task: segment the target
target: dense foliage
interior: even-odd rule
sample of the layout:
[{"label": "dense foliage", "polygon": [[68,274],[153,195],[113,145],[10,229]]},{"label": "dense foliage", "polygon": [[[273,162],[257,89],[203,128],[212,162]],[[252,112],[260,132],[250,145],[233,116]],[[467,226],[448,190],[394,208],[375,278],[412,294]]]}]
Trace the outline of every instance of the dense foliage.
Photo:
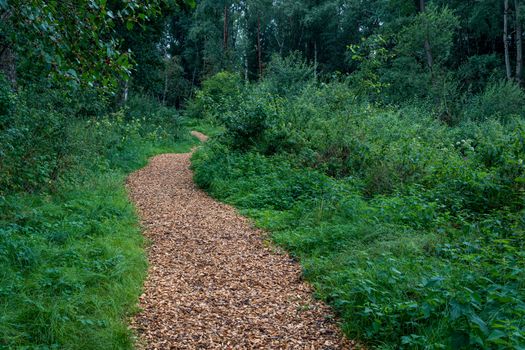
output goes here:
[{"label": "dense foliage", "polygon": [[195,181],[218,198],[236,205],[270,231],[274,240],[302,262],[306,276],[315,286],[317,295],[335,308],[347,334],[374,348],[520,349],[525,347],[524,197],[525,175],[525,94],[523,90],[523,3],[519,0],[197,0],[81,0],[0,0],[0,306],[0,348],[125,348],[133,346],[124,318],[133,310],[145,269],[142,242],[122,185],[126,174],[139,166],[151,155],[185,143],[179,113],[171,107],[184,105],[186,116],[204,120],[224,130],[194,157]]},{"label": "dense foliage", "polygon": [[135,212],[128,200],[124,185],[126,174],[144,164],[148,157],[156,153],[189,148],[190,141],[183,137],[181,120],[177,111],[134,89],[128,89],[130,74],[136,72],[137,55],[130,50],[131,33],[146,33],[154,20],[166,11],[192,5],[193,1],[39,1],[0,0],[0,272],[0,349],[114,349],[133,348],[134,339],[128,324],[128,318],[134,312],[146,270],[144,247]]},{"label": "dense foliage", "polygon": [[[221,73],[206,82],[191,107],[225,127],[225,132],[194,156],[195,181],[216,197],[240,208],[261,226],[271,231],[273,239],[301,261],[306,278],[315,285],[317,296],[331,304],[341,318],[346,334],[378,348],[518,349],[525,346],[525,272],[523,202],[525,171],[525,126],[520,88],[507,82],[490,85],[479,95],[474,96],[459,114],[464,117],[452,127],[440,121],[435,106],[377,107],[358,96],[354,80],[315,84],[304,65],[278,59],[271,64],[276,66],[262,83],[245,86],[233,74]],[[503,96],[516,99],[517,105],[502,106],[495,103]],[[282,91],[284,79],[291,84]]]},{"label": "dense foliage", "polygon": [[23,90],[14,96],[3,82],[0,121],[0,247],[0,303],[0,348],[84,349],[131,348],[134,342],[126,320],[135,307],[146,269],[142,238],[135,213],[128,201],[124,186],[125,175],[142,165],[152,154],[174,150],[175,141],[180,140],[181,125],[177,112],[144,98],[134,97],[124,109],[109,113],[103,102],[95,105],[93,97],[66,94],[60,91]]},{"label": "dense foliage", "polygon": [[504,78],[522,83],[522,39],[523,3],[518,0],[416,0],[322,0],[277,1],[227,0],[216,1],[199,0],[193,12],[181,7],[164,12],[164,16],[157,17],[146,33],[134,28],[130,41],[126,39],[125,44],[132,48],[139,66],[133,82],[138,87],[164,100],[179,104],[189,97],[193,97],[193,89],[206,79],[224,70],[237,72],[244,81],[253,81],[272,73],[271,61],[275,54],[282,56],[299,55],[310,64],[313,78],[325,81],[334,76],[350,74],[361,95],[387,103],[398,103],[416,99],[423,99],[433,104],[442,120],[452,123],[458,121],[462,106],[471,95],[483,91],[488,84],[496,84]]}]

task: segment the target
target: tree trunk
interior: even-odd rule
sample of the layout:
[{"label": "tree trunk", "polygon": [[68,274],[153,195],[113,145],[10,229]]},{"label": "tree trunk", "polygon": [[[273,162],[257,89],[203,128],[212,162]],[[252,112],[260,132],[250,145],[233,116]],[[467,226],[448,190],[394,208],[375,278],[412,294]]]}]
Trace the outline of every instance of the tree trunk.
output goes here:
[{"label": "tree trunk", "polygon": [[128,100],[129,92],[129,79],[131,78],[128,78],[125,82],[123,97],[123,103],[126,104]]},{"label": "tree trunk", "polygon": [[516,80],[518,84],[522,85],[523,59],[523,47],[522,30],[522,26],[520,18],[520,12],[519,8],[520,4],[519,0],[515,0],[515,15],[516,37]]},{"label": "tree trunk", "polygon": [[249,68],[248,59],[248,55],[245,51],[244,60],[244,75],[245,83],[247,84],[249,80]]},{"label": "tree trunk", "polygon": [[163,105],[166,105],[166,98],[168,90],[168,82],[169,82],[168,78],[169,78],[168,64],[166,61],[165,65],[166,65],[164,76],[164,83],[163,98],[163,102],[162,100]]},{"label": "tree trunk", "polygon": [[190,87],[189,99],[192,99],[193,97],[195,83],[196,77],[197,66],[195,66],[193,70],[192,76],[191,89]]},{"label": "tree trunk", "polygon": [[314,77],[315,81],[317,81],[317,77],[318,63],[318,57],[317,59],[318,52],[317,47],[317,43],[318,42],[314,41]]},{"label": "tree trunk", "polygon": [[[8,39],[3,36],[0,39],[0,70],[5,76],[7,80],[11,85],[13,89],[17,89],[16,55],[12,43],[8,41]],[[4,23],[9,21],[12,15],[11,11],[7,10],[0,17],[0,21]]]},{"label": "tree trunk", "polygon": [[224,9],[224,20],[223,39],[224,51],[226,52],[228,48],[229,31],[228,30],[228,17],[229,15],[228,10],[228,6],[225,2]]},{"label": "tree trunk", "polygon": [[17,86],[16,58],[16,56],[11,46],[7,46],[2,49],[0,56],[0,70],[5,76],[7,80],[15,90]]},{"label": "tree trunk", "polygon": [[257,42],[258,60],[259,74],[260,78],[262,78],[263,72],[262,58],[261,39],[260,30],[261,32],[260,19],[260,15],[258,15],[257,24]]},{"label": "tree trunk", "polygon": [[[427,64],[428,68],[432,73],[433,65],[433,57],[431,47],[429,40],[429,32],[425,33],[424,47],[426,56]],[[425,0],[420,0],[419,3],[419,9],[420,13],[424,13],[425,11]]]},{"label": "tree trunk", "polygon": [[506,74],[508,80],[512,79],[511,65],[510,61],[509,48],[508,22],[509,6],[509,2],[508,0],[504,0],[504,31],[503,35],[504,51],[505,60]]}]

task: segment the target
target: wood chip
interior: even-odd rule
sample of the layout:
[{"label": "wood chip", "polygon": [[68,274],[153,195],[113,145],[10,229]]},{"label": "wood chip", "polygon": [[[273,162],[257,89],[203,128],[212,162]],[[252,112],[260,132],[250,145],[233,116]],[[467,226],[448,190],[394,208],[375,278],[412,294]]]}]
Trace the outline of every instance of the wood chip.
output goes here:
[{"label": "wood chip", "polygon": [[194,185],[190,168],[190,154],[164,154],[152,158],[148,166],[131,175],[128,180],[128,189],[140,215],[146,236],[152,242],[148,249],[149,272],[140,301],[141,312],[132,320],[132,327],[136,330],[145,349],[350,349],[354,344],[343,337],[328,307],[312,298],[312,288],[302,280],[300,267],[286,254],[277,253],[265,242],[267,235],[262,231],[254,228],[247,219],[241,216],[230,206],[215,201]]},{"label": "wood chip", "polygon": [[208,140],[208,136],[200,132],[196,131],[191,131],[191,135],[195,137],[201,141],[202,142],[206,142]]}]

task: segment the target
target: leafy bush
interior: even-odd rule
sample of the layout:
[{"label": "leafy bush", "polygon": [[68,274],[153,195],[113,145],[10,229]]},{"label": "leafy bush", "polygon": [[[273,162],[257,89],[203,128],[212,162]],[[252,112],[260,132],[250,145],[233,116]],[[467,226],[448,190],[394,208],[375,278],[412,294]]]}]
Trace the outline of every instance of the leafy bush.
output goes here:
[{"label": "leafy bush", "polygon": [[[75,169],[83,170],[87,164],[95,163],[101,165],[108,159],[123,158],[122,150],[137,149],[142,140],[147,139],[158,144],[169,144],[180,137],[180,122],[178,112],[143,97],[133,97],[125,110],[110,113],[109,105],[105,105],[104,114],[101,106],[95,108],[97,112],[86,112],[87,108],[67,105],[71,92],[58,90],[40,93],[40,88],[28,88],[17,95],[10,93],[9,86],[0,84],[0,174],[0,195],[20,191],[33,192],[50,187],[68,171]],[[131,159],[137,154],[129,154]]]},{"label": "leafy bush", "polygon": [[0,145],[0,194],[10,191],[33,191],[56,179],[66,152],[68,139],[66,135],[67,119],[64,115],[48,109],[37,109],[29,107],[25,100],[12,95],[10,99],[10,107],[4,110],[1,116]]},{"label": "leafy bush", "polygon": [[[268,94],[267,81],[259,85],[247,86],[242,94],[247,97],[238,105],[224,105],[224,117],[216,119],[225,126],[225,133],[198,151],[193,158],[196,182],[216,197],[237,207],[256,220],[258,225],[272,231],[274,240],[302,262],[305,276],[314,286],[318,297],[328,302],[342,319],[344,332],[377,348],[424,349],[517,349],[525,346],[525,257],[523,253],[525,158],[525,125],[516,106],[501,106],[494,111],[487,101],[497,96],[495,87],[489,87],[474,105],[485,111],[487,118],[470,118],[451,126],[441,123],[426,107],[380,108],[354,97],[352,88],[341,82],[306,86],[298,93],[279,96]],[[522,105],[521,92],[511,83],[500,83],[509,100]]]},{"label": "leafy bush", "polygon": [[239,76],[229,72],[224,71],[216,74],[212,77],[204,81],[201,89],[197,93],[195,99],[188,104],[186,111],[188,116],[192,118],[205,118],[212,119],[218,117],[231,106],[235,106],[241,99],[240,95],[241,91],[242,83]]},{"label": "leafy bush", "polygon": [[296,95],[308,84],[313,82],[315,76],[314,67],[310,65],[302,58],[298,52],[295,52],[284,58],[277,54],[273,55],[265,74],[265,79],[264,83],[267,90],[270,94],[281,96],[291,96]]},{"label": "leafy bush", "polygon": [[466,118],[476,121],[483,121],[494,118],[507,123],[513,119],[525,116],[525,92],[515,83],[508,81],[499,81],[499,82],[488,84],[484,91],[479,95],[473,96],[471,100],[464,110],[464,114]]},{"label": "leafy bush", "polygon": [[[12,92],[9,84],[6,80],[2,73],[0,76],[0,116],[4,117],[12,113],[12,109],[14,108],[16,95]],[[3,128],[5,122],[2,119],[2,124],[0,124]]]},{"label": "leafy bush", "polygon": [[496,77],[496,79],[503,78],[505,73],[503,72],[500,57],[494,54],[487,54],[485,55],[477,55],[469,57],[468,60],[459,67],[457,74],[461,81],[465,82],[472,92],[479,93],[483,91],[487,83]]}]

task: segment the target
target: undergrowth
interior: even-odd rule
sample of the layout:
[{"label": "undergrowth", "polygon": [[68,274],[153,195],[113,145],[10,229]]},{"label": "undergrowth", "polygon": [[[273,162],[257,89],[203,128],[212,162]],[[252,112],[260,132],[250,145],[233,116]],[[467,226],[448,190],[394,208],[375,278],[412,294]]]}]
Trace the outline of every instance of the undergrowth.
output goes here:
[{"label": "undergrowth", "polygon": [[39,94],[40,106],[49,103],[49,107],[35,107],[21,92],[8,100],[17,106],[2,111],[0,166],[0,294],[0,349],[132,349],[134,342],[128,319],[136,309],[146,271],[145,246],[135,212],[127,197],[125,181],[127,175],[145,164],[149,157],[159,153],[188,151],[197,142],[186,136],[177,112],[146,98],[134,97],[127,106],[112,113],[102,108],[102,113],[85,115],[87,104],[75,111],[67,99],[61,107],[51,100],[55,95]]},{"label": "undergrowth", "polygon": [[212,105],[220,102],[223,115],[203,115],[224,125],[224,131],[193,156],[196,183],[218,199],[234,205],[270,232],[276,243],[284,247],[302,263],[305,278],[314,285],[317,296],[332,306],[340,318],[343,330],[350,338],[359,339],[371,348],[392,349],[520,349],[525,347],[525,259],[523,243],[525,229],[523,191],[525,172],[524,122],[519,115],[486,115],[483,120],[466,118],[454,126],[442,124],[426,106],[380,107],[356,98],[354,91],[343,82],[320,84],[303,83],[303,89],[290,90],[293,95],[278,95],[272,85],[280,82],[269,75],[264,82],[235,90],[228,83],[227,96],[203,98],[204,93],[221,95],[221,91],[203,89],[192,107],[205,104],[200,110],[213,110]]}]

